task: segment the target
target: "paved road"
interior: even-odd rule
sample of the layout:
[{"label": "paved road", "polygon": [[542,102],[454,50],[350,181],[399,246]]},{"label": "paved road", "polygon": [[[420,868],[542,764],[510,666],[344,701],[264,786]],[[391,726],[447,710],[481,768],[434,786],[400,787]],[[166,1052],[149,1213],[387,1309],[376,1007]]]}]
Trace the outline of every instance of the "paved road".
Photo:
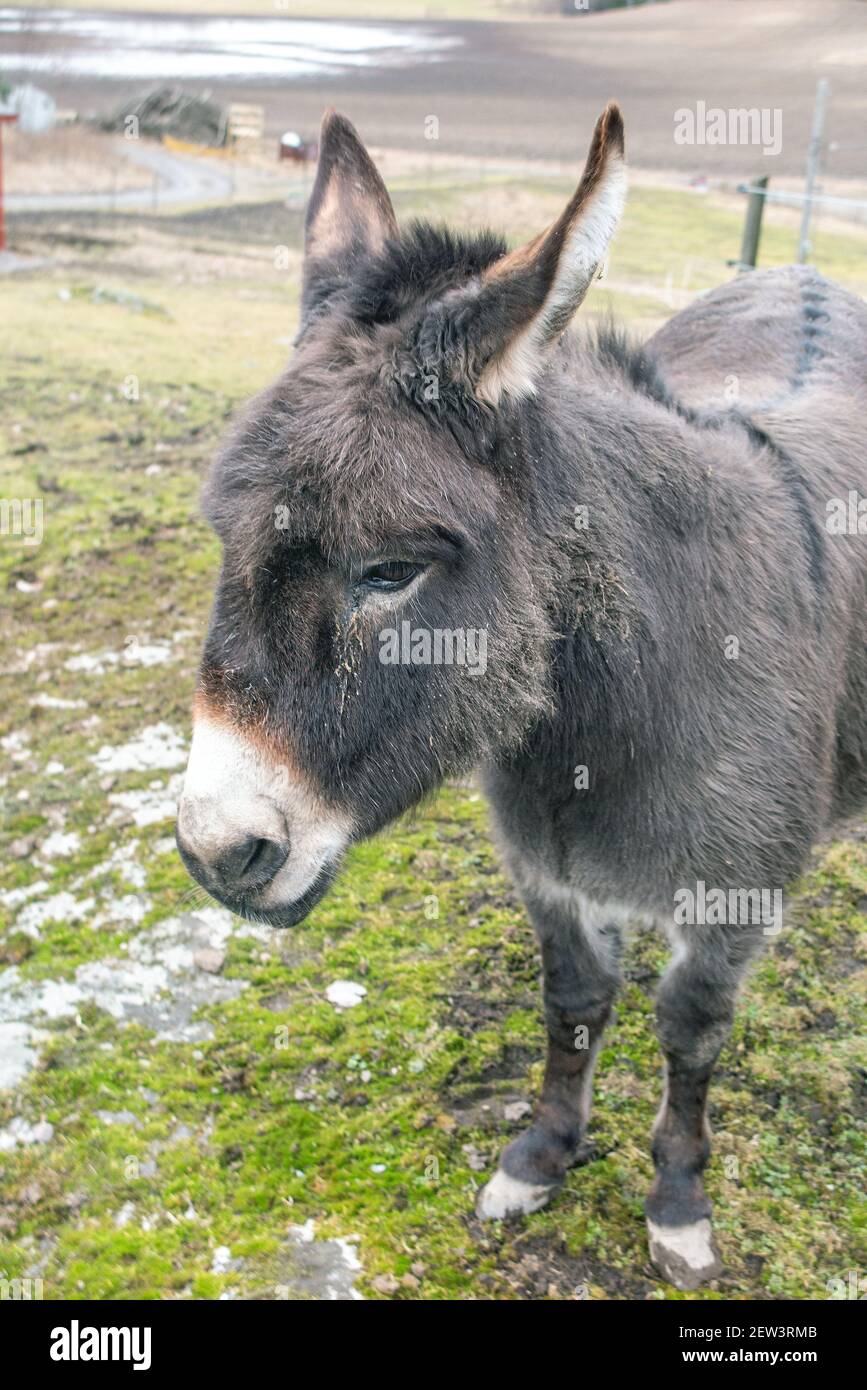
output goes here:
[{"label": "paved road", "polygon": [[[319,43],[301,44],[288,28],[276,44],[273,25],[291,26],[296,21],[246,18],[241,42],[228,31],[208,49],[192,35],[164,52],[163,69],[192,90],[210,89],[220,100],[256,101],[265,105],[269,137],[289,127],[314,134],[323,108],[331,103],[348,112],[370,143],[408,149],[425,149],[426,118],[438,117],[440,154],[580,160],[594,116],[608,99],[616,96],[626,107],[631,162],[639,167],[738,177],[760,172],[794,175],[802,173],[817,78],[827,76],[831,86],[829,136],[846,146],[831,156],[829,174],[862,178],[867,172],[864,71],[867,67],[867,4],[862,0],[674,0],[663,4],[519,23],[455,22],[350,26],[367,39],[348,38],[338,22],[317,24]],[[127,13],[113,19],[130,26],[130,43],[115,53],[97,44],[77,77],[62,66],[74,47],[68,35],[47,28],[26,36],[4,35],[3,76],[44,82],[64,106],[105,112],[160,77],[158,16],[148,15],[150,56],[136,63],[133,27],[145,18]],[[772,159],[757,146],[675,144],[674,112],[701,102],[726,110],[751,106],[781,112],[782,148]],[[438,51],[421,51],[423,42],[444,45]],[[390,33],[396,50],[382,48]],[[262,25],[260,44],[249,40]]]}]

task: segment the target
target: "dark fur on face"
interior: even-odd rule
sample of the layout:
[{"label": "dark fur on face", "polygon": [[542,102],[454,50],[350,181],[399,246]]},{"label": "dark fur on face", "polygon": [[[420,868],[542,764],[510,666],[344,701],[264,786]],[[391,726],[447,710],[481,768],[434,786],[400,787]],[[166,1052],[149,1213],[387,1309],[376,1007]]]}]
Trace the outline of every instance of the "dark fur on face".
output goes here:
[{"label": "dark fur on face", "polygon": [[[497,747],[513,746],[549,699],[546,651],[552,635],[548,567],[524,519],[525,473],[520,454],[531,441],[491,420],[478,438],[466,422],[492,413],[467,400],[450,430],[419,405],[400,374],[407,366],[406,330],[392,321],[394,305],[410,293],[420,246],[436,247],[439,280],[463,276],[491,253],[487,238],[477,249],[418,227],[365,268],[362,318],[342,295],[313,319],[286,374],[252,404],[214,466],[205,499],[205,511],[224,543],[224,559],[202,671],[204,696],[241,727],[255,727],[289,751],[328,798],[353,810],[366,834],[435,788],[446,774],[466,769]],[[488,671],[481,677],[456,666],[383,666],[378,633],[405,620],[427,629],[486,629]],[[387,556],[424,562],[429,568],[412,593],[396,603],[384,597],[363,600],[354,581],[367,562]],[[385,323],[370,314],[375,285]],[[390,283],[393,302],[382,310]],[[417,303],[402,312],[424,314]],[[406,278],[387,273],[402,265]]]}]

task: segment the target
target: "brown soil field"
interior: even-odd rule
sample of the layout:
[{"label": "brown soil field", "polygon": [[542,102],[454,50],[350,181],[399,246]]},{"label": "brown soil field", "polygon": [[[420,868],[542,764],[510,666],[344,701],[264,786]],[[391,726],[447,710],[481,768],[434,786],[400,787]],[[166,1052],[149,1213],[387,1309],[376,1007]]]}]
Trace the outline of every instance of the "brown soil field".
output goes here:
[{"label": "brown soil field", "polygon": [[[525,22],[405,21],[424,33],[456,37],[461,42],[435,62],[345,70],[294,81],[217,79],[184,82],[190,90],[209,90],[217,100],[262,103],[269,137],[289,127],[314,136],[325,105],[345,109],[370,144],[424,150],[426,117],[439,119],[438,153],[450,156],[575,160],[598,111],[612,97],[625,105],[632,166],[676,171],[681,177],[712,173],[744,178],[759,172],[790,176],[803,172],[817,79],[825,76],[831,85],[827,137],[839,145],[828,158],[828,175],[856,179],[867,171],[867,147],[859,136],[867,55],[867,5],[861,0],[674,0],[664,3],[565,18],[546,14]],[[766,158],[755,145],[677,145],[674,140],[675,112],[702,102],[721,109],[756,108],[780,112],[782,140],[779,154]],[[144,71],[140,79],[71,78],[55,72],[45,82],[61,105],[81,112],[106,111],[159,77]],[[35,33],[26,40],[37,52],[51,54],[59,41],[50,33]]]}]

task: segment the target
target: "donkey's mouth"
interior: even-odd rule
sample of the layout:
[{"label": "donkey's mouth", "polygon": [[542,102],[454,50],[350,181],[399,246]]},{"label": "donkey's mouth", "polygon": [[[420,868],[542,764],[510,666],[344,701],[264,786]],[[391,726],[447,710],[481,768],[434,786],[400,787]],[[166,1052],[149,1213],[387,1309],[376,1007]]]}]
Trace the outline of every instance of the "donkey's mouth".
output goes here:
[{"label": "donkey's mouth", "polygon": [[339,869],[339,862],[335,860],[324,864],[314,880],[302,894],[291,902],[262,905],[255,899],[241,899],[235,902],[224,901],[225,905],[238,915],[252,921],[279,929],[289,928],[303,921],[331,887]]},{"label": "donkey's mouth", "polygon": [[[233,913],[249,921],[279,929],[291,927],[301,922],[328,891],[337,875],[343,857],[335,852],[320,865],[313,878],[298,896],[291,898],[281,898],[280,871],[270,882],[248,885],[246,891],[239,885],[228,884],[190,851],[178,834],[176,838],[180,857],[193,878],[219,903]],[[282,890],[284,895],[288,886],[284,884]]]}]

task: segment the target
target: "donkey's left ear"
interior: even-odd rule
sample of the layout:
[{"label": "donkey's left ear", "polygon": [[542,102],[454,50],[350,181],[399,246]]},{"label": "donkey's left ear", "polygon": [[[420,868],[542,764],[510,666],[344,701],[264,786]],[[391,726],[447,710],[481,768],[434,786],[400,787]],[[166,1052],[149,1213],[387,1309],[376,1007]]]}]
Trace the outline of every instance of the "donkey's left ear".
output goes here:
[{"label": "donkey's left ear", "polygon": [[575,194],[557,221],[525,246],[504,256],[485,272],[473,315],[475,340],[468,354],[479,369],[473,386],[477,398],[495,406],[504,393],[516,398],[532,393],[549,346],[559,338],[588,291],[603,262],[625,203],[626,175],[623,117],[618,106],[611,102],[597,121],[582,178]]},{"label": "donkey's left ear", "polygon": [[384,182],[351,123],[341,115],[329,109],[325,114],[321,128],[317,172],[306,215],[302,307],[302,321],[340,285],[346,282],[359,260],[381,249],[386,239],[397,235],[397,224],[392,204]]}]

